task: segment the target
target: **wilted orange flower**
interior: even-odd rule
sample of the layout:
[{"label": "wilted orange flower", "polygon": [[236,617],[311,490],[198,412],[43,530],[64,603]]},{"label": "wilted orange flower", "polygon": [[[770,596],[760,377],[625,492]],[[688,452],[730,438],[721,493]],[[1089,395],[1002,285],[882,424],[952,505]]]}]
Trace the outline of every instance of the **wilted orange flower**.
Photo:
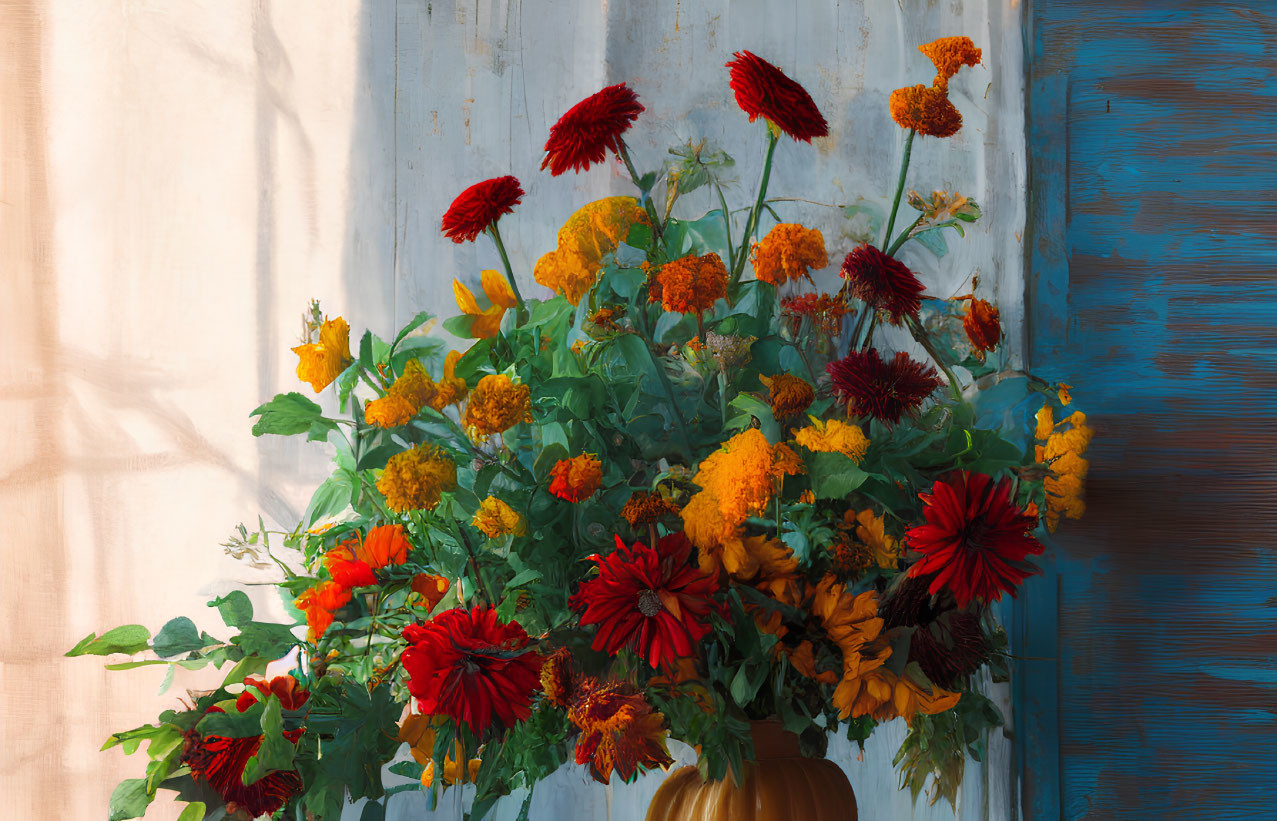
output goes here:
[{"label": "wilted orange flower", "polygon": [[788,281],[804,278],[811,282],[809,271],[825,268],[829,263],[823,236],[819,230],[806,228],[799,224],[781,223],[772,228],[763,240],[753,246],[751,259],[756,279],[779,286]]},{"label": "wilted orange flower", "polygon": [[571,652],[565,647],[560,647],[547,657],[541,668],[541,687],[546,700],[558,707],[568,709],[579,684],[579,675]]},{"label": "wilted orange flower", "polygon": [[523,535],[526,530],[524,519],[504,501],[490,495],[482,501],[472,520],[471,524],[490,538],[496,538],[504,534]]},{"label": "wilted orange flower", "polygon": [[808,608],[822,623],[830,641],[839,648],[843,656],[842,674],[833,696],[833,704],[843,719],[853,714],[853,704],[863,678],[868,674],[880,668],[891,654],[891,645],[880,636],[885,621],[877,615],[877,592],[870,590],[853,597],[833,575],[825,575],[809,594],[810,600]]},{"label": "wilted orange flower", "polygon": [[308,629],[308,639],[311,644],[316,644],[334,620],[333,613],[351,600],[352,595],[350,590],[333,581],[326,581],[302,593],[294,602],[295,606],[306,614]]},{"label": "wilted orange flower", "polygon": [[[437,729],[444,719],[436,716],[416,715],[409,714],[401,721],[397,740],[410,744],[410,752],[416,762],[424,767],[421,779],[423,786],[430,787],[434,781],[434,767],[433,754]],[[463,745],[457,740],[445,756],[443,786],[457,783],[462,774],[458,762],[464,755]],[[468,761],[467,771],[468,781],[473,782],[477,776],[481,765],[480,759],[474,758]]]},{"label": "wilted orange flower", "polygon": [[491,374],[483,377],[470,395],[465,411],[463,421],[472,436],[486,436],[501,433],[522,422],[531,421],[530,408],[530,389],[528,385],[515,383],[506,374]]},{"label": "wilted orange flower", "polygon": [[625,782],[633,780],[641,771],[672,764],[673,760],[667,750],[663,713],[655,712],[640,694],[627,692],[628,684],[610,683],[602,686],[586,684],[584,695],[574,703],[569,711],[569,720],[581,730],[575,756],[577,763],[589,765],[593,778],[602,783],[609,783],[613,771]]},{"label": "wilted orange flower", "polygon": [[643,207],[633,197],[609,197],[588,204],[574,213],[558,231],[558,247],[540,258],[534,267],[534,277],[538,283],[561,293],[574,305],[593,287],[605,256],[615,252],[626,239],[634,224],[650,225],[650,221]]},{"label": "wilted orange flower", "polygon": [[459,309],[463,314],[472,317],[470,333],[474,338],[485,339],[493,337],[499,330],[505,312],[517,306],[517,298],[508,281],[495,270],[484,270],[481,274],[481,287],[490,302],[490,308],[481,309],[474,295],[467,286],[458,279],[453,280],[454,295]]},{"label": "wilted orange flower", "polygon": [[443,598],[450,587],[450,582],[446,577],[425,573],[421,573],[414,576],[410,585],[413,593],[421,597],[423,601],[420,605],[427,610],[432,610]]},{"label": "wilted orange flower", "polygon": [[349,326],[342,317],[331,320],[325,319],[319,329],[319,341],[292,348],[299,358],[297,374],[299,380],[310,383],[315,393],[319,393],[330,384],[353,362],[349,347]]},{"label": "wilted orange flower", "polygon": [[1057,384],[1058,398],[1062,405],[1068,405],[1071,401],[1071,393],[1070,393],[1072,386],[1061,382]]},{"label": "wilted orange flower", "polygon": [[857,464],[862,460],[870,443],[859,426],[842,422],[836,419],[826,421],[813,417],[809,417],[810,425],[800,430],[794,430],[795,442],[813,452],[841,452]]},{"label": "wilted orange flower", "polygon": [[1002,337],[998,309],[990,303],[980,299],[972,298],[969,302],[968,309],[963,320],[964,329],[977,357],[983,362],[985,351],[993,351]]},{"label": "wilted orange flower", "polygon": [[593,495],[602,484],[602,464],[595,455],[586,453],[567,460],[558,460],[551,471],[552,480],[549,489],[550,493],[558,497],[574,503],[579,502]]},{"label": "wilted orange flower", "polygon": [[830,545],[829,550],[832,570],[841,579],[857,579],[873,565],[873,559],[867,546],[858,541],[844,536]]},{"label": "wilted orange flower", "polygon": [[950,101],[944,90],[919,84],[894,90],[889,99],[890,112],[896,123],[905,129],[912,129],[923,135],[943,138],[951,136],[961,129],[962,115]]},{"label": "wilted orange flower", "polygon": [[868,547],[873,561],[877,566],[886,569],[894,568],[899,557],[899,542],[885,532],[885,517],[876,515],[870,508],[860,511],[848,510],[844,515],[845,527],[854,529],[857,538]]},{"label": "wilted orange flower", "polygon": [[390,458],[377,484],[378,490],[386,496],[388,506],[398,514],[417,509],[432,509],[438,504],[442,492],[453,489],[456,485],[456,465],[435,445],[415,445],[410,449],[395,455]]},{"label": "wilted orange flower", "polygon": [[621,511],[621,515],[632,527],[636,528],[655,523],[668,516],[679,514],[679,508],[658,494],[645,491],[636,491],[626,503]]},{"label": "wilted orange flower", "polygon": [[946,90],[948,81],[962,66],[973,67],[981,62],[982,52],[969,37],[958,36],[941,38],[927,44],[921,45],[917,48],[934,63],[938,74],[933,82],[935,88]]},{"label": "wilted orange flower", "polygon": [[465,381],[455,376],[456,367],[462,356],[460,352],[453,350],[445,356],[443,377],[435,386],[435,391],[426,404],[435,410],[441,412],[448,406],[461,402],[467,397],[468,389]]},{"label": "wilted orange flower", "polygon": [[660,302],[666,311],[694,314],[710,309],[718,299],[726,297],[727,270],[720,257],[714,252],[699,257],[692,255],[666,263],[656,275],[654,288],[650,291],[649,298],[651,302]]},{"label": "wilted orange flower", "polygon": [[769,390],[769,400],[775,420],[781,420],[806,410],[815,399],[815,392],[812,386],[804,380],[786,372],[770,377],[759,374],[759,379]]}]

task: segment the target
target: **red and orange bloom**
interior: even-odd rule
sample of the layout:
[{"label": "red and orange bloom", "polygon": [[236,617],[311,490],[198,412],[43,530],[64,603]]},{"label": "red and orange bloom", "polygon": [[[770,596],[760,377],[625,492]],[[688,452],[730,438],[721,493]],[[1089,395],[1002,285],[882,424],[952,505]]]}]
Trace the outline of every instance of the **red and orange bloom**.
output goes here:
[{"label": "red and orange bloom", "polygon": [[592,556],[600,571],[597,577],[583,583],[571,601],[572,607],[582,610],[581,625],[599,625],[591,647],[614,655],[622,647],[631,647],[654,668],[664,665],[671,668],[678,659],[692,655],[697,641],[710,631],[709,615],[719,608],[711,598],[718,588],[718,581],[688,563],[692,547],[682,532],[661,537],[655,549],[638,542],[630,548],[617,535],[615,551],[605,557]]},{"label": "red and orange bloom", "polygon": [[916,410],[925,398],[942,385],[935,368],[912,359],[904,352],[898,352],[892,360],[882,361],[877,350],[872,348],[867,351],[853,351],[846,357],[831,363],[826,367],[841,402],[846,406],[849,416],[870,416],[891,423],[898,422],[903,414]]},{"label": "red and orange bloom", "polygon": [[819,294],[810,293],[781,299],[782,310],[791,323],[791,334],[798,335],[803,317],[809,317],[816,332],[829,336],[837,336],[841,331],[842,319],[848,312],[847,305],[840,299],[825,293]]},{"label": "red and orange bloom", "polygon": [[501,216],[512,212],[525,193],[517,179],[512,176],[504,176],[479,182],[466,189],[454,200],[442,218],[442,233],[455,243],[472,242],[482,233],[494,225]]},{"label": "red and orange bloom", "polygon": [[972,67],[981,63],[982,52],[969,37],[956,36],[940,38],[930,43],[918,46],[918,50],[930,59],[937,69],[937,76],[933,82],[934,87],[941,90],[947,90],[947,83],[963,66]]},{"label": "red and orange bloom", "polygon": [[1039,571],[1025,559],[1030,554],[1041,554],[1044,548],[1029,532],[1037,523],[1011,501],[1012,484],[1008,478],[997,481],[983,474],[960,471],[935,482],[930,494],[919,494],[924,503],[925,524],[911,528],[906,535],[907,545],[923,556],[908,569],[909,576],[936,574],[928,589],[934,594],[946,588],[952,591],[959,608],[963,608],[974,598],[987,603],[999,600],[1004,591],[1015,595],[1016,588],[1025,578]]},{"label": "red and orange bloom", "polygon": [[588,169],[590,165],[604,162],[609,150],[619,154],[622,150],[622,136],[645,109],[639,102],[636,94],[624,82],[606,88],[586,98],[571,108],[551,127],[549,137],[544,147],[545,157],[541,165],[542,170],[549,168],[553,177],[571,170],[577,172]]},{"label": "red and orange bloom", "polygon": [[963,319],[963,326],[977,357],[983,360],[984,352],[994,350],[1002,337],[999,312],[995,306],[984,300],[972,298]]},{"label": "red and orange bloom", "polygon": [[569,459],[557,461],[551,471],[550,493],[569,502],[577,503],[592,496],[602,485],[602,464],[595,455],[586,453]]},{"label": "red and orange bloom", "polygon": [[718,299],[725,298],[728,275],[725,265],[716,253],[712,252],[703,256],[691,255],[666,263],[655,276],[654,284],[649,293],[649,302],[660,302],[666,311],[688,314],[698,314],[711,308]]},{"label": "red and orange bloom", "polygon": [[519,624],[499,622],[493,607],[447,610],[424,624],[410,624],[402,632],[409,645],[401,655],[402,664],[409,677],[408,690],[417,700],[423,714],[446,715],[458,722],[464,722],[476,735],[481,734],[495,721],[507,727],[530,716],[532,695],[538,687],[542,657],[529,646],[529,636]]},{"label": "red and orange bloom", "polygon": [[450,587],[450,582],[446,577],[425,573],[415,574],[410,584],[412,592],[421,597],[421,606],[428,610],[432,610],[443,598]]},{"label": "red and orange bloom", "polygon": [[680,508],[676,505],[659,494],[645,491],[635,491],[623,507],[621,515],[631,526],[636,528],[656,523],[669,516],[678,515]]},{"label": "red and orange bloom", "polygon": [[[192,778],[209,786],[225,801],[229,812],[244,811],[252,818],[277,812],[304,785],[297,770],[274,770],[248,786],[242,780],[248,761],[258,752],[263,736],[232,738],[213,735],[202,736],[193,728],[186,733],[181,762],[190,768]],[[243,713],[259,700],[253,689],[260,693],[262,699],[276,694],[285,710],[299,710],[308,700],[308,691],[299,689],[293,676],[281,676],[269,681],[256,677],[245,678],[246,689],[235,702],[235,711]],[[295,745],[303,732],[301,728],[283,731],[286,738]],[[221,707],[210,707],[208,712],[225,712]]]},{"label": "red and orange bloom", "polygon": [[884,312],[891,323],[899,325],[905,317],[917,317],[921,303],[921,295],[925,287],[907,266],[871,245],[865,244],[855,249],[846,256],[841,268],[840,275],[849,281],[852,295],[863,301],[872,309]]},{"label": "red and orange bloom", "polygon": [[802,86],[785,75],[779,68],[748,51],[734,53],[734,59],[727,64],[731,77],[730,84],[740,108],[748,115],[751,122],[761,116],[795,140],[810,142],[812,138],[828,136],[828,125],[809,94]]},{"label": "red and orange bloom", "polygon": [[324,319],[318,330],[318,341],[291,348],[300,357],[296,371],[299,381],[310,383],[315,393],[319,393],[330,384],[353,362],[349,346],[349,326],[342,317],[331,320]]},{"label": "red and orange bloom", "polygon": [[617,682],[600,685],[596,682],[586,682],[582,696],[569,709],[569,720],[581,730],[575,753],[576,763],[590,766],[592,776],[601,783],[608,784],[614,771],[624,782],[630,782],[642,771],[672,764],[673,760],[667,749],[663,714],[653,711],[642,695],[630,692],[627,684]]},{"label": "red and orange bloom", "polygon": [[305,613],[308,627],[308,639],[311,644],[316,644],[334,620],[334,613],[350,601],[352,597],[350,589],[335,581],[326,581],[302,593],[294,602],[296,607]]},{"label": "red and orange bloom", "polygon": [[911,129],[922,135],[944,138],[954,135],[961,129],[962,116],[943,90],[918,84],[913,86],[897,89],[890,94],[889,105],[891,114],[896,123],[905,129]]},{"label": "red and orange bloom", "polygon": [[408,540],[404,526],[399,524],[389,524],[371,528],[359,547],[355,555],[374,569],[405,563],[411,546]]},{"label": "red and orange bloom", "polygon": [[325,554],[323,564],[328,570],[332,580],[344,588],[349,589],[378,584],[371,567],[365,562],[355,557],[352,547],[358,544],[352,541],[335,547]]},{"label": "red and orange bloom", "polygon": [[825,268],[829,263],[823,235],[819,230],[806,228],[802,225],[781,223],[774,226],[764,238],[753,246],[751,259],[756,279],[779,286],[788,281],[803,279],[811,280],[810,271]]}]

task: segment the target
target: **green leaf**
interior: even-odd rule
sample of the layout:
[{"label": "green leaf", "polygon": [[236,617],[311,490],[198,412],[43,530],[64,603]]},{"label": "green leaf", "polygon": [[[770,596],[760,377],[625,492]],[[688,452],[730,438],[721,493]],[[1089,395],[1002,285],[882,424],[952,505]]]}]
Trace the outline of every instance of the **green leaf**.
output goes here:
[{"label": "green leaf", "polygon": [[865,482],[869,475],[843,453],[815,453],[806,462],[813,492],[816,497],[822,499],[844,499]]},{"label": "green leaf", "polygon": [[362,810],[360,817],[360,821],[384,821],[385,817],[385,808],[383,804],[375,800],[369,800]]},{"label": "green leaf", "polygon": [[275,770],[292,770],[296,746],[283,735],[282,703],[277,697],[271,696],[267,701],[260,720],[260,725],[262,732],[262,741],[257,751],[246,763],[242,778],[243,783],[247,786],[253,784]]},{"label": "green leaf", "polygon": [[509,591],[525,585],[533,581],[539,580],[542,576],[541,572],[528,568],[520,571],[506,583],[504,590]]},{"label": "green leaf", "polygon": [[207,810],[206,805],[202,802],[193,802],[186,806],[178,817],[177,821],[203,821]]},{"label": "green leaf", "polygon": [[222,702],[226,709],[222,712],[209,712],[196,724],[196,730],[203,736],[214,735],[229,738],[252,738],[261,734],[261,718],[264,708],[260,703],[255,703],[243,712],[239,712],[233,702]]},{"label": "green leaf", "polygon": [[197,650],[202,649],[205,645],[194,622],[186,617],[178,617],[169,621],[154,638],[152,646],[157,655],[163,658],[170,658]]},{"label": "green leaf", "polygon": [[146,779],[128,779],[115,786],[109,801],[109,821],[122,821],[126,819],[140,818],[144,816],[148,805],[154,800],[154,794],[147,792]]},{"label": "green leaf", "polygon": [[313,424],[326,422],[335,427],[335,423],[324,419],[319,405],[297,392],[292,392],[280,395],[253,410],[249,415],[260,417],[253,427],[252,432],[254,436],[260,436],[265,434],[292,435],[309,431]]},{"label": "green leaf", "polygon": [[435,317],[430,311],[423,311],[416,314],[397,334],[390,347],[390,353],[392,354],[402,341],[413,331],[420,327]]},{"label": "green leaf", "polygon": [[389,767],[389,771],[394,774],[416,780],[419,780],[424,770],[424,766],[414,761],[401,761],[393,764]]},{"label": "green leaf", "polygon": [[270,659],[280,658],[299,642],[291,631],[293,626],[275,623],[251,622],[240,627],[240,635],[232,638],[232,643],[242,648],[246,653]]},{"label": "green leaf", "polygon": [[317,521],[340,513],[350,505],[353,492],[353,483],[349,474],[342,470],[334,474],[324,481],[316,489],[302,518],[302,526],[307,529]]},{"label": "green leaf", "polygon": [[68,657],[87,655],[107,655],[117,653],[131,654],[148,649],[150,636],[149,630],[141,625],[125,625],[109,630],[100,637],[92,632],[64,655]]},{"label": "green leaf", "polygon": [[224,622],[228,627],[237,628],[252,621],[253,614],[253,607],[250,599],[243,591],[235,590],[208,603],[209,606],[217,607]]}]

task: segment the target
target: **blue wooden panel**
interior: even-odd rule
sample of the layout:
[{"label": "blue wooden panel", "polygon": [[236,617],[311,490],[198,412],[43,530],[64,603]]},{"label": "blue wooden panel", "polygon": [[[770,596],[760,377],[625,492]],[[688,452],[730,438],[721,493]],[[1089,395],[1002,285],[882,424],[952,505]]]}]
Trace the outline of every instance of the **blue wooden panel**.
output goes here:
[{"label": "blue wooden panel", "polygon": [[1099,432],[1091,448],[1088,516],[1062,531],[1046,576],[1029,584],[1014,620],[1020,663],[1019,695],[1024,817],[1082,819],[1277,818],[1277,523],[1277,81],[1277,3],[1123,2],[1038,0],[1028,20],[1030,187],[1026,331],[1033,370],[1074,383],[1074,395]]}]

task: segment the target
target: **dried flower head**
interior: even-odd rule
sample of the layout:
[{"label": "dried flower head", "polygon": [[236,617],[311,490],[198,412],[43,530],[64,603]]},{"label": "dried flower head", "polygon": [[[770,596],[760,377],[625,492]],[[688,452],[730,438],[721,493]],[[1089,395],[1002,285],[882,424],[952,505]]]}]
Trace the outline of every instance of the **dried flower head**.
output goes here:
[{"label": "dried flower head", "polygon": [[983,362],[985,352],[994,350],[1002,337],[998,308],[990,303],[981,299],[971,298],[963,321],[963,327],[977,357]]},{"label": "dried flower head", "polygon": [[815,390],[807,381],[786,372],[782,372],[772,377],[759,374],[759,379],[769,392],[769,400],[775,420],[782,420],[806,410],[815,399]]},{"label": "dried flower head", "polygon": [[724,335],[711,331],[705,334],[703,346],[715,360],[721,370],[729,372],[742,367],[751,361],[750,349],[757,338],[752,336]]},{"label": "dried flower head", "polygon": [[633,692],[628,684],[617,682],[602,684],[591,680],[583,684],[581,693],[569,710],[569,720],[581,730],[574,757],[578,764],[589,764],[592,776],[606,785],[614,772],[625,782],[631,781],[642,771],[671,765],[673,761],[666,748],[666,733],[663,713],[655,712],[641,695]]},{"label": "dried flower head", "polygon": [[969,37],[962,36],[940,38],[930,43],[918,46],[918,50],[930,59],[937,69],[937,75],[932,86],[941,90],[947,90],[948,80],[956,74],[962,66],[973,67],[981,62],[982,52]]},{"label": "dried flower head", "polygon": [[620,515],[634,528],[639,528],[650,524],[654,524],[669,516],[678,515],[680,508],[659,494],[645,491],[636,491],[625,504]]},{"label": "dried flower head", "polygon": [[549,137],[544,147],[545,157],[541,165],[542,170],[549,168],[552,175],[557,176],[571,170],[578,172],[605,160],[608,150],[619,154],[622,149],[621,137],[644,110],[636,94],[625,83],[607,87],[581,101],[570,109],[551,127]]},{"label": "dried flower head", "polygon": [[483,232],[495,224],[500,217],[513,211],[525,193],[517,179],[511,175],[478,182],[464,190],[452,203],[442,218],[442,233],[455,243],[472,242]]}]

